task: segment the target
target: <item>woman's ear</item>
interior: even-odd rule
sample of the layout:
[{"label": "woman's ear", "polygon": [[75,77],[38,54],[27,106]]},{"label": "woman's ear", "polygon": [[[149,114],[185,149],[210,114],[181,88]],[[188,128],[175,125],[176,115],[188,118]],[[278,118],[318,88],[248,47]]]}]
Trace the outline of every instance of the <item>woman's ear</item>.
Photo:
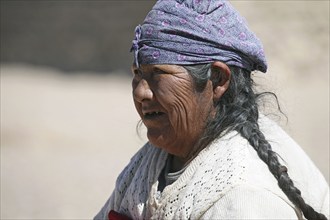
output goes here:
[{"label": "woman's ear", "polygon": [[231,72],[228,66],[224,63],[219,61],[216,61],[212,63],[211,68],[211,76],[210,80],[212,81],[213,87],[213,99],[216,103],[219,100],[228,88],[230,83],[231,73]]}]

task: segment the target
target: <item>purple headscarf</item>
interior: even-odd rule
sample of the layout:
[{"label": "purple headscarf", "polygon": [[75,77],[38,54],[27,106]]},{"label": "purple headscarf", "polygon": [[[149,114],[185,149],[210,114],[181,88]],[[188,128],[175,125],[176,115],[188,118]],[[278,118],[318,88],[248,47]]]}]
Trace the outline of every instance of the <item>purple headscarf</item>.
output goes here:
[{"label": "purple headscarf", "polygon": [[248,28],[245,19],[232,7],[228,1],[222,0],[158,0],[145,19],[142,25],[137,26],[135,30],[135,37],[131,50],[134,50],[135,63],[138,67],[141,64],[176,64],[180,65],[199,64],[209,63],[218,60],[230,65],[237,66],[251,71],[258,70],[266,73],[267,67],[266,60],[261,42]]}]

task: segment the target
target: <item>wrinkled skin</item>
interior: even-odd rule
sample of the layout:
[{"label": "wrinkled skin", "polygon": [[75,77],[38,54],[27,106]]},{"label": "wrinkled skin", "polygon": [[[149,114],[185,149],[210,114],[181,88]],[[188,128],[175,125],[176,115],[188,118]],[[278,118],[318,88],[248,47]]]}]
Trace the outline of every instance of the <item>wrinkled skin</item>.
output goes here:
[{"label": "wrinkled skin", "polygon": [[[194,149],[199,148],[196,145],[203,133],[208,117],[214,113],[212,84],[210,80],[203,92],[195,92],[193,80],[185,68],[177,65],[142,65],[140,68],[132,67],[133,76],[132,85],[135,107],[147,129],[147,135],[150,142],[154,145],[181,159],[183,161],[187,161],[189,156]],[[156,114],[155,112],[161,112]]]}]

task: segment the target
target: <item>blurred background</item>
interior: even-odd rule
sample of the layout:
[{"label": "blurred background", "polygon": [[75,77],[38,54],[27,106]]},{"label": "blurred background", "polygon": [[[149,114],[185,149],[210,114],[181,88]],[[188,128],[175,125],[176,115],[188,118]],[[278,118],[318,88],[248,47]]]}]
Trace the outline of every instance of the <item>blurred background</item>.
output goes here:
[{"label": "blurred background", "polygon": [[[132,156],[146,140],[143,128],[140,137],[135,130],[138,119],[131,97],[130,74],[130,66],[133,58],[129,52],[135,26],[141,22],[154,3],[150,0],[94,1],[65,0],[57,1],[21,1],[1,0],[1,175],[1,219],[90,219],[99,211],[113,189],[115,178]],[[263,90],[269,90],[278,94],[282,108],[289,120],[278,121],[283,128],[298,142],[319,168],[329,183],[329,1],[249,1],[231,1],[247,20],[251,28],[264,43],[270,69],[267,74],[255,73],[256,80]]]}]

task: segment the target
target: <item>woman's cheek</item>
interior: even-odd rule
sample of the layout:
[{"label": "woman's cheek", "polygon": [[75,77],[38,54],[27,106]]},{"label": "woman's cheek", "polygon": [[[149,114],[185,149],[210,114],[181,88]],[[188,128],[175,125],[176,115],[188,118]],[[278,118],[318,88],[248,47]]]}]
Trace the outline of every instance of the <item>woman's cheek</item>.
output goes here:
[{"label": "woman's cheek", "polygon": [[176,101],[172,103],[170,113],[170,120],[172,125],[175,129],[177,133],[186,132],[188,131],[190,125],[189,122],[190,122],[189,117],[190,111],[189,106],[187,102],[190,100],[178,99]]}]

